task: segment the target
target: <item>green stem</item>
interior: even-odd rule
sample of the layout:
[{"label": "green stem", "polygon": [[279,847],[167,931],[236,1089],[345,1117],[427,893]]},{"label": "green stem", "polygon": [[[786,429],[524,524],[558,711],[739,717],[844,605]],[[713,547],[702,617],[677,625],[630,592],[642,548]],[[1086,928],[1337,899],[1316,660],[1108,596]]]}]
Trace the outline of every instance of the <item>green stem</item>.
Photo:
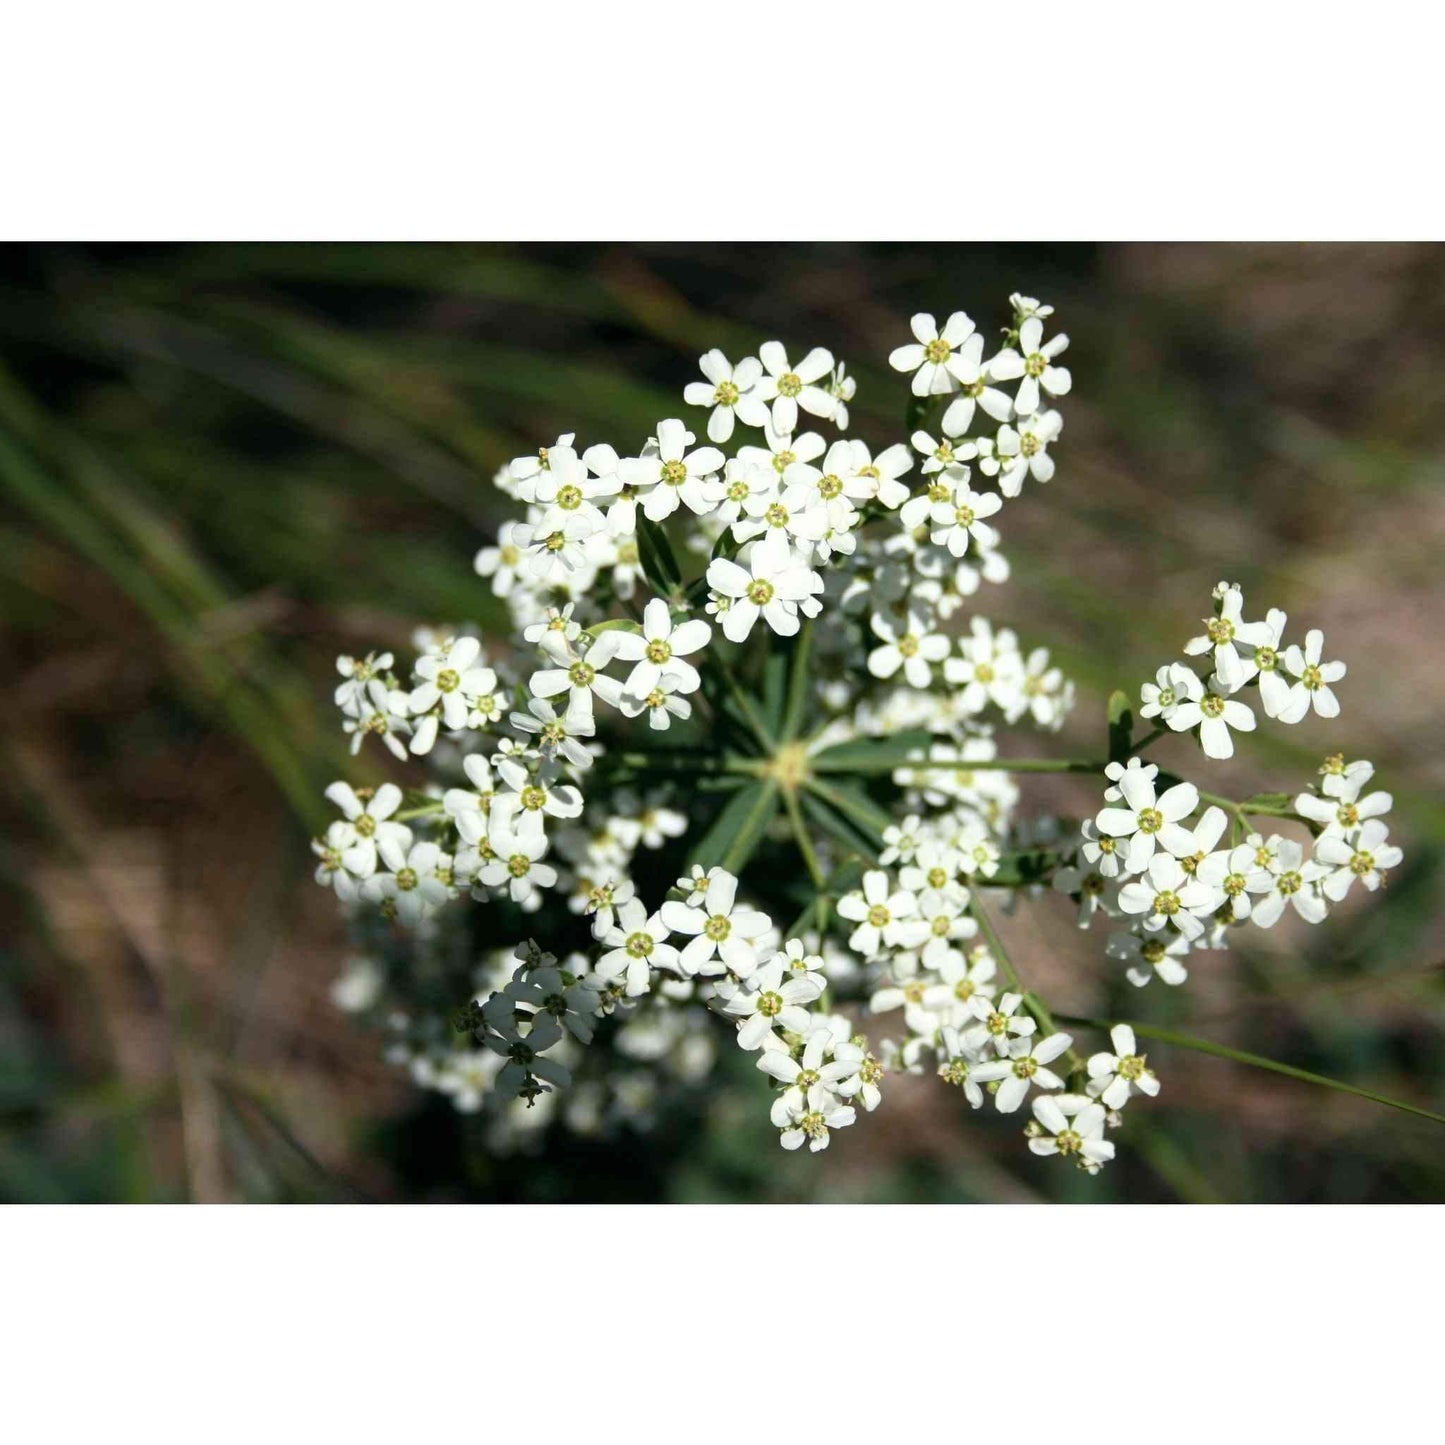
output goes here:
[{"label": "green stem", "polygon": [[1143,738],[1132,743],[1130,748],[1131,754],[1138,755],[1148,746],[1162,737],[1167,735],[1172,731],[1166,726],[1157,727]]},{"label": "green stem", "polygon": [[803,622],[793,650],[781,734],[782,742],[790,742],[797,736],[802,717],[803,706],[807,695],[807,679],[813,629],[813,619],[808,619]]},{"label": "green stem", "polygon": [[892,817],[870,804],[866,804],[850,795],[825,784],[811,776],[804,784],[807,789],[830,804],[837,810],[861,824],[870,836],[875,836],[881,840],[883,829],[892,824]]},{"label": "green stem", "polygon": [[860,774],[872,774],[888,772],[903,768],[941,772],[971,772],[1000,771],[1022,773],[1074,773],[1102,775],[1107,765],[1106,760],[1046,759],[990,759],[967,762],[937,762],[927,759],[894,759],[875,760],[864,758],[846,762],[829,764],[825,756],[814,760],[812,765],[815,771]]},{"label": "green stem", "polygon": [[[1046,1037],[1059,1031],[1056,1020],[1042,999],[1025,986],[990,919],[980,904],[978,889],[970,889],[970,910],[977,922],[990,950],[1003,968],[1015,991],[1023,996],[1024,1005]],[[1079,1073],[1085,1070],[1084,1059],[1070,1046],[1065,1055],[1071,1073]]]},{"label": "green stem", "polygon": [[399,811],[392,815],[391,821],[398,822],[404,822],[413,820],[417,818],[437,815],[444,811],[444,803],[439,800],[413,808]]},{"label": "green stem", "polygon": [[782,793],[784,804],[797,842],[815,887],[821,890],[825,886],[826,878],[799,808],[795,790],[787,786]]},{"label": "green stem", "polygon": [[[1350,1094],[1445,1125],[1445,1115],[1385,1095],[1267,1058],[1152,1025],[1131,1022],[1129,1026],[1140,1036],[1287,1076],[1299,1080]],[[1071,1025],[1096,1028],[1107,1033],[1113,1025],[1097,1020],[1063,1017],[1062,1021]]]},{"label": "green stem", "polygon": [[765,723],[755,708],[751,699],[742,687],[724,653],[723,648],[714,646],[709,655],[717,664],[730,695],[740,708],[749,727],[764,750],[769,753],[774,752],[776,744]]}]

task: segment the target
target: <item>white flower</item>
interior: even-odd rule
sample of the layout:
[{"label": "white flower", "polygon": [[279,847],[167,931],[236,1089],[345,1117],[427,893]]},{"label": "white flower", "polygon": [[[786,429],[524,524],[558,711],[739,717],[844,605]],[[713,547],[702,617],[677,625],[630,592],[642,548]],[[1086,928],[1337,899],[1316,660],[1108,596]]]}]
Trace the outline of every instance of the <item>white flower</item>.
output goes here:
[{"label": "white flower", "polygon": [[1225,685],[1217,674],[1210,677],[1207,689],[1177,704],[1167,717],[1167,724],[1174,732],[1185,732],[1197,727],[1204,755],[1214,759],[1227,759],[1234,754],[1234,746],[1231,730],[1255,731],[1256,722],[1253,712],[1245,703],[1228,696]]},{"label": "white flower", "polygon": [[404,851],[412,841],[412,832],[405,824],[389,821],[402,803],[402,791],[392,783],[382,784],[365,803],[348,783],[337,781],[327,787],[324,795],[341,810],[346,820],[339,833],[328,832],[328,843],[339,848],[341,865],[350,873],[359,878],[367,877],[376,871],[378,846],[387,839]]},{"label": "white flower", "polygon": [[961,689],[959,704],[966,714],[979,713],[990,700],[1007,713],[1021,696],[1023,670],[1015,635],[1010,629],[1003,629],[996,634],[986,618],[975,616],[970,623],[971,637],[959,639],[959,657],[948,659],[944,665],[944,677],[950,685]]},{"label": "white flower", "polygon": [[890,948],[911,948],[919,946],[927,936],[929,926],[917,917],[917,900],[912,894],[900,889],[890,894],[888,876],[883,870],[871,870],[863,874],[862,890],[849,893],[838,901],[837,910],[840,917],[858,924],[849,939],[849,947],[867,958],[878,954],[882,942]]},{"label": "white flower", "polygon": [[996,1001],[991,1000],[982,990],[966,999],[967,1010],[980,1022],[964,1035],[966,1045],[975,1050],[981,1050],[990,1043],[1000,1055],[1006,1055],[1014,1042],[1031,1037],[1037,1028],[1036,1021],[1028,1014],[1018,1012],[1023,1002],[1022,994],[1007,992]]},{"label": "white flower", "polygon": [[971,460],[977,455],[977,448],[973,442],[958,443],[946,437],[936,442],[929,434],[920,430],[912,434],[911,444],[925,459],[922,465],[922,471],[925,476]]},{"label": "white flower", "polygon": [[1062,333],[1042,344],[1043,323],[1037,314],[1023,321],[1019,329],[1018,351],[1022,361],[1023,375],[1014,399],[1016,411],[1021,416],[1031,416],[1038,411],[1041,391],[1051,397],[1066,395],[1071,388],[1071,375],[1067,369],[1053,364],[1055,358],[1068,347],[1068,337]]},{"label": "white flower", "polygon": [[496,597],[506,597],[513,590],[524,555],[524,550],[516,535],[522,524],[514,520],[503,521],[498,530],[498,540],[496,546],[479,549],[474,560],[475,571],[481,576],[491,578],[491,590]]},{"label": "white flower", "polygon": [[647,694],[641,696],[625,691],[619,701],[619,710],[628,718],[647,714],[649,727],[654,730],[667,730],[671,725],[672,718],[688,719],[692,713],[692,706],[689,700],[680,694],[680,679],[670,672],[663,676]]},{"label": "white flower", "polygon": [[1370,761],[1358,760],[1345,765],[1343,756],[1338,754],[1327,757],[1319,772],[1321,776],[1320,790],[1326,796],[1352,800],[1358,797],[1360,791],[1373,775],[1374,767]]},{"label": "white flower", "polygon": [[686,975],[720,972],[720,967],[710,965],[715,956],[735,975],[744,979],[758,966],[757,941],[773,927],[767,914],[736,906],[737,878],[730,873],[719,869],[709,874],[708,886],[700,908],[671,900],[663,904],[660,916],[673,933],[694,936],[681,952],[679,968]]},{"label": "white flower", "polygon": [[571,656],[572,647],[581,633],[580,623],[574,619],[575,604],[570,603],[561,609],[549,606],[543,619],[524,628],[523,633],[524,640],[538,647],[560,661],[564,661]]},{"label": "white flower", "polygon": [[1402,849],[1387,842],[1389,828],[1376,817],[1361,825],[1357,839],[1352,843],[1342,836],[1328,833],[1320,837],[1315,844],[1315,859],[1332,870],[1322,879],[1321,886],[1325,896],[1334,901],[1342,900],[1357,879],[1371,892],[1380,886],[1382,872],[1399,865],[1403,858]]},{"label": "white flower", "polygon": [[722,498],[722,487],[716,475],[724,464],[724,455],[714,447],[703,447],[688,451],[695,438],[679,419],[668,419],[658,423],[655,452],[636,458],[623,458],[618,465],[618,474],[624,485],[642,494],[641,508],[650,520],[659,523],[676,510],[681,500],[697,514],[709,512]]},{"label": "white flower", "polygon": [[1392,794],[1377,790],[1361,800],[1358,795],[1362,781],[1332,797],[1321,797],[1311,793],[1301,793],[1294,800],[1294,810],[1313,822],[1322,825],[1322,836],[1346,836],[1368,819],[1377,818],[1389,812],[1393,805]]},{"label": "white flower", "polygon": [[834,399],[835,405],[832,421],[839,431],[846,431],[849,423],[848,403],[852,401],[856,393],[856,379],[846,375],[845,363],[837,362],[827,385],[826,389]]},{"label": "white flower", "polygon": [[357,754],[365,738],[372,735],[380,737],[387,749],[400,761],[408,760],[408,751],[401,738],[410,734],[411,727],[404,717],[392,709],[391,697],[381,679],[373,677],[367,681],[360,701],[355,704],[354,714],[343,720],[342,731],[351,737],[350,750],[353,756]]},{"label": "white flower", "polygon": [[754,390],[762,372],[762,365],[755,357],[745,357],[733,366],[721,351],[714,347],[700,358],[699,366],[707,381],[689,383],[684,390],[684,400],[690,405],[712,407],[707,426],[708,438],[715,443],[725,443],[733,435],[735,414],[748,425],[762,427],[768,419],[767,407]]},{"label": "white flower", "polygon": [[513,712],[509,718],[511,725],[518,730],[536,737],[538,749],[543,759],[549,761],[559,755],[574,767],[585,769],[591,766],[593,758],[587,746],[577,739],[594,736],[596,730],[594,718],[569,711],[560,717],[551,703],[543,698],[533,697],[528,701],[526,712]]},{"label": "white flower", "polygon": [[567,711],[571,718],[583,720],[593,720],[593,693],[614,707],[619,704],[623,690],[622,681],[605,675],[603,670],[616,658],[618,643],[623,634],[614,629],[600,633],[580,656],[569,661],[566,666],[542,669],[533,673],[528,683],[528,691],[537,697],[552,698],[566,691],[569,696]]},{"label": "white flower", "polygon": [[1157,670],[1155,682],[1142,684],[1139,716],[1143,719],[1161,718],[1167,724],[1180,703],[1188,700],[1197,701],[1203,696],[1203,686],[1197,675],[1186,665],[1177,662],[1164,665]]},{"label": "white flower", "polygon": [[1033,1101],[1033,1112],[1039,1132],[1030,1131],[1028,1142],[1031,1152],[1044,1156],[1056,1154],[1074,1158],[1088,1172],[1095,1172],[1115,1155],[1115,1144],[1103,1137],[1107,1112],[1102,1104],[1077,1095],[1037,1095]]},{"label": "white flower", "polygon": [[1269,928],[1276,924],[1288,904],[1307,922],[1318,923],[1327,914],[1327,904],[1315,886],[1330,870],[1313,860],[1305,861],[1303,847],[1295,839],[1271,839],[1275,865],[1273,869],[1272,890],[1253,906],[1252,918],[1259,927]]},{"label": "white flower", "polygon": [[733,535],[741,543],[758,536],[777,537],[786,542],[797,542],[808,548],[820,541],[829,530],[828,513],[817,494],[804,483],[785,485],[781,494],[752,492],[742,505],[747,518],[739,518],[733,525]]},{"label": "white flower", "polygon": [[971,1078],[978,1083],[1001,1081],[995,1096],[996,1109],[1001,1113],[1011,1113],[1019,1108],[1031,1088],[1062,1089],[1065,1081],[1045,1066],[1068,1050],[1072,1042],[1071,1035],[1059,1032],[1036,1041],[1029,1038],[1017,1038],[1009,1044],[1006,1057],[980,1062],[971,1069]]},{"label": "white flower", "polygon": [[367,702],[367,687],[372,680],[380,678],[392,668],[395,660],[391,652],[369,653],[361,660],[347,655],[337,656],[336,665],[344,680],[335,690],[334,699],[336,706],[349,715],[356,716],[365,710]]},{"label": "white flower", "polygon": [[1300,721],[1312,708],[1319,717],[1332,718],[1339,715],[1339,703],[1329,684],[1339,681],[1346,674],[1346,664],[1338,661],[1322,663],[1323,633],[1318,629],[1307,631],[1304,650],[1293,644],[1284,653],[1284,666],[1298,680],[1291,686],[1289,703],[1280,713],[1280,720],[1289,723]]},{"label": "white flower", "polygon": [[1274,888],[1274,878],[1269,871],[1258,864],[1255,849],[1247,844],[1241,844],[1234,848],[1212,853],[1198,864],[1195,875],[1200,881],[1219,891],[1232,905],[1232,917],[1239,922],[1249,918],[1253,910],[1252,894],[1266,893]]},{"label": "white flower", "polygon": [[931,522],[930,539],[934,544],[946,547],[952,556],[961,557],[967,551],[970,536],[984,549],[993,549],[999,544],[999,533],[983,519],[998,513],[1002,506],[1002,499],[995,493],[976,493],[969,487],[967,467],[949,468],[943,475],[950,480],[951,493],[947,500],[932,504],[929,513]]},{"label": "white flower", "polygon": [[496,772],[507,791],[498,791],[493,797],[490,815],[492,827],[514,828],[513,818],[520,813],[531,813],[566,819],[580,816],[583,804],[580,792],[574,786],[546,781],[542,776],[533,776],[524,764],[515,757],[500,757],[494,761]]},{"label": "white flower", "polygon": [[908,486],[899,479],[913,467],[913,455],[904,443],[895,443],[872,458],[864,442],[856,440],[850,442],[852,478],[843,473],[846,494],[860,503],[875,498],[889,510],[896,510],[908,497]]},{"label": "white flower", "polygon": [[543,1013],[524,1015],[515,1007],[513,1000],[500,993],[489,999],[482,1011],[489,1029],[483,1040],[489,1049],[508,1060],[496,1078],[495,1090],[502,1097],[518,1097],[531,1076],[565,1088],[571,1081],[570,1072],[559,1062],[543,1057],[544,1051],[556,1044],[562,1036],[562,1029],[555,1019]]},{"label": "white flower", "polygon": [[1143,917],[1146,928],[1156,931],[1171,923],[1183,936],[1192,940],[1203,933],[1204,925],[1200,916],[1210,914],[1222,903],[1222,894],[1204,882],[1189,876],[1175,857],[1157,852],[1149,861],[1144,877],[1127,882],[1119,891],[1119,906],[1127,914]]},{"label": "white flower", "polygon": [[403,922],[412,925],[447,901],[451,896],[448,885],[438,875],[439,870],[447,868],[449,861],[435,843],[425,840],[414,843],[407,852],[391,837],[378,842],[378,853],[389,871],[375,873],[362,884],[363,895],[373,901],[393,908]]},{"label": "white flower", "polygon": [[897,348],[889,354],[889,363],[896,371],[913,373],[911,391],[918,397],[947,394],[955,391],[960,383],[972,383],[978,379],[983,340],[966,313],[959,311],[949,315],[940,333],[933,314],[916,313],[909,323],[916,341]]},{"label": "white flower", "polygon": [[433,746],[440,721],[451,731],[479,726],[500,711],[495,699],[497,676],[489,666],[477,665],[481,655],[481,645],[475,637],[463,637],[428,649],[417,661],[414,672],[421,681],[407,699],[411,717],[420,719],[409,747],[414,754],[424,754]]},{"label": "white flower", "polygon": [[1088,1092],[1108,1109],[1121,1109],[1134,1093],[1156,1096],[1161,1086],[1152,1070],[1148,1069],[1146,1056],[1138,1054],[1134,1030],[1127,1024],[1120,1023],[1109,1030],[1114,1052],[1097,1052],[1087,1060]]},{"label": "white flower", "polygon": [[798,407],[822,419],[833,418],[837,405],[836,398],[816,383],[831,372],[834,357],[824,348],[813,348],[795,369],[789,365],[785,348],[779,341],[769,341],[759,348],[759,356],[766,373],[756,384],[756,394],[761,401],[771,401],[771,425],[779,435],[791,434],[798,423]]},{"label": "white flower", "polygon": [[1181,961],[1191,950],[1191,942],[1181,935],[1125,933],[1110,933],[1106,946],[1107,956],[1132,965],[1126,970],[1126,978],[1136,987],[1146,986],[1155,975],[1166,985],[1176,986],[1187,980],[1187,970]]},{"label": "white flower", "polygon": [[[977,375],[973,380],[961,382],[959,396],[951,402],[944,414],[941,425],[947,434],[956,437],[966,434],[974,419],[976,406],[996,421],[1006,422],[1013,413],[1013,397],[998,388],[997,383],[1014,380],[1023,375],[1023,359],[1013,349],[1004,349],[991,359],[980,364]],[[981,356],[982,340],[981,335],[977,340]]]},{"label": "white flower", "polygon": [[725,558],[713,558],[706,572],[707,581],[715,596],[708,610],[717,612],[724,635],[735,644],[746,640],[760,614],[779,635],[790,636],[800,631],[799,610],[812,617],[822,608],[815,595],[823,591],[823,580],[798,557],[780,535],[773,534],[753,544],[745,567]]},{"label": "white flower", "polygon": [[477,880],[488,888],[496,889],[506,886],[513,902],[525,907],[532,903],[537,889],[551,889],[558,879],[555,869],[540,861],[548,847],[541,818],[537,813],[523,813],[489,830],[489,843],[495,855],[478,871]]},{"label": "white flower", "polygon": [[1187,641],[1183,650],[1188,655],[1194,656],[1212,652],[1214,669],[1227,693],[1237,690],[1247,678],[1247,669],[1235,643],[1243,643],[1257,648],[1270,645],[1275,634],[1268,622],[1246,623],[1242,621],[1242,591],[1236,586],[1221,582],[1214,592],[1219,605],[1218,616],[1206,619],[1206,632]]},{"label": "white flower", "polygon": [[602,936],[602,943],[609,950],[600,957],[595,968],[596,976],[608,983],[625,977],[627,995],[636,997],[647,992],[651,967],[675,969],[678,963],[678,951],[666,943],[670,933],[659,912],[649,917],[640,899],[630,898],[618,907],[616,923]]},{"label": "white flower", "polygon": [[820,997],[825,987],[822,979],[808,972],[784,979],[784,967],[780,955],[753,972],[746,988],[738,988],[724,1003],[723,1012],[739,1023],[737,1041],[740,1047],[749,1051],[761,1049],[768,1035],[778,1027],[800,1034],[807,1033],[811,1025],[811,1016],[805,1006]]},{"label": "white flower", "polygon": [[1244,681],[1257,676],[1261,702],[1265,715],[1273,719],[1280,719],[1289,708],[1291,699],[1290,685],[1281,672],[1282,656],[1280,642],[1287,619],[1286,615],[1281,609],[1271,609],[1266,615],[1264,626],[1269,631],[1269,641],[1255,645],[1246,644],[1242,653]]},{"label": "white flower", "polygon": [[931,631],[927,620],[910,611],[901,629],[891,617],[878,613],[872,614],[869,625],[883,644],[868,653],[867,668],[872,675],[881,679],[891,678],[901,668],[909,686],[921,689],[929,687],[932,680],[932,665],[943,661],[949,651],[949,639],[945,634]]},{"label": "white flower", "polygon": [[780,1141],[784,1149],[797,1150],[806,1139],[812,1152],[818,1152],[828,1147],[831,1129],[845,1127],[852,1124],[856,1118],[856,1111],[829,1094],[821,1108],[795,1107],[790,1104],[787,1091],[775,1101],[772,1112],[773,1122],[782,1129]]},{"label": "white flower", "polygon": [[803,942],[798,939],[791,939],[786,944],[783,950],[775,954],[770,962],[777,963],[790,973],[796,975],[809,975],[821,972],[824,968],[824,959],[820,954],[808,953]]},{"label": "white flower", "polygon": [[1169,846],[1171,838],[1186,852],[1191,851],[1192,839],[1177,825],[1193,812],[1198,803],[1198,790],[1188,782],[1177,783],[1156,800],[1154,778],[1128,769],[1121,774],[1119,782],[1122,806],[1106,807],[1097,814],[1095,821],[1102,834],[1130,840],[1126,866],[1133,873],[1141,872],[1154,855],[1157,840]]},{"label": "white flower", "polygon": [[695,691],[700,685],[700,677],[695,667],[683,658],[705,647],[711,636],[711,626],[699,619],[690,619],[674,622],[668,605],[662,598],[651,599],[644,610],[641,633],[618,632],[615,653],[617,659],[636,663],[623,685],[626,692],[642,698],[667,677],[674,685],[672,690],[685,693]]},{"label": "white flower", "polygon": [[997,473],[1001,492],[1005,497],[1012,498],[1020,494],[1025,478],[1031,474],[1039,483],[1048,483],[1054,475],[1055,465],[1047,449],[1062,431],[1062,417],[1054,410],[1020,420],[1017,429],[1006,424],[1001,427],[991,448],[985,448],[985,439],[980,439],[979,450],[983,456],[979,468],[987,474]]}]

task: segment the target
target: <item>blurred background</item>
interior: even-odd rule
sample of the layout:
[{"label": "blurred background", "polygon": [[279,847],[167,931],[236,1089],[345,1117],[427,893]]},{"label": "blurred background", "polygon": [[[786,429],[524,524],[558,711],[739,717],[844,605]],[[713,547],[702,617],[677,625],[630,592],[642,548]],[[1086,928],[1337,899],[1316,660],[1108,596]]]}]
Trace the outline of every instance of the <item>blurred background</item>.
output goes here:
[{"label": "blurred background", "polygon": [[[565,430],[629,448],[671,414],[709,345],[735,356],[776,335],[793,350],[826,344],[860,380],[850,432],[878,445],[901,438],[906,386],[885,366],[913,311],[963,308],[994,333],[1016,289],[1056,305],[1074,378],[1054,482],[1012,505],[1003,539],[1015,576],[978,607],[1052,651],[1081,687],[1072,723],[1033,752],[1099,753],[1107,692],[1137,689],[1195,630],[1221,577],[1242,583],[1251,614],[1277,604],[1349,664],[1340,721],[1261,729],[1207,786],[1231,794],[1305,788],[1326,751],[1375,760],[1406,860],[1380,895],[1352,897],[1319,929],[1291,919],[1230,955],[1201,955],[1184,990],[1130,990],[1061,897],[1027,907],[1003,926],[1020,968],[1059,1011],[1161,1022],[1445,1111],[1444,749],[1445,523],[1445,250],[1438,246],[232,246],[0,247],[0,660],[9,700],[0,734],[0,1198],[7,1200],[1412,1201],[1445,1199],[1445,1129],[1357,1099],[1159,1044],[1149,1050],[1164,1093],[1130,1112],[1117,1163],[1095,1181],[1024,1152],[1016,1132],[930,1079],[889,1081],[883,1106],[821,1156],[784,1156],[767,1121],[765,1083],[744,1066],[660,1120],[656,1134],[599,1147],[554,1136],[537,1156],[496,1157],[443,1097],[420,1094],[330,997],[347,950],[334,896],[313,884],[308,839],[326,819],[325,783],[381,771],[380,750],[350,766],[330,698],[335,654],[406,644],[415,625],[494,620],[470,558],[506,514],[492,472]],[[1097,806],[1091,781],[1030,779],[1027,801],[1079,815]],[[1158,760],[1186,764],[1185,745],[1167,743]]]}]

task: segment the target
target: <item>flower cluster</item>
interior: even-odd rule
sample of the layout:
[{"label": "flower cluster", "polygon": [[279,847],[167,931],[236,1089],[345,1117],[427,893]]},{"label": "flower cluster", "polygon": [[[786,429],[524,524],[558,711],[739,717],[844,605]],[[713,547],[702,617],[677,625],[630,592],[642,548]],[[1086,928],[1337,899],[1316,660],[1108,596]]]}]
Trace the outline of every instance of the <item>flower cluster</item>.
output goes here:
[{"label": "flower cluster", "polygon": [[[1057,733],[1075,704],[1075,688],[1047,653],[973,607],[981,591],[1009,579],[1003,535],[1028,481],[1051,482],[1071,380],[1049,305],[1015,294],[1009,324],[992,345],[966,314],[919,315],[888,361],[909,379],[902,439],[876,449],[848,435],[857,380],[822,346],[801,353],[773,340],[735,361],[712,349],[681,396],[696,418],[662,417],[624,451],[570,434],[501,468],[495,485],[520,510],[475,557],[475,570],[508,626],[420,633],[409,672],[389,650],[340,659],[336,701],[354,753],[374,734],[397,761],[426,772],[419,786],[334,784],[326,794],[341,814],[315,843],[317,877],[346,907],[360,948],[336,996],[386,1029],[388,1056],[486,1122],[492,1147],[534,1147],[544,1129],[646,1128],[666,1093],[705,1084],[727,1029],[773,1087],[770,1117],[784,1149],[827,1148],[832,1132],[879,1106],[885,1073],[935,1074],[1000,1115],[1029,1110],[1028,1147],[1096,1171],[1109,1159],[1125,1103],[1160,1087],[1127,1023],[1111,1027],[1111,1049],[1085,1056],[1022,979],[988,920],[993,904],[1053,889],[1074,899],[1080,924],[1116,920],[1106,948],[1136,982],[1182,982],[1193,950],[1220,947],[1233,924],[1273,925],[1288,907],[1310,921],[1399,862],[1367,764],[1330,760],[1314,792],[1230,802],[1165,773],[1141,755],[1158,735],[1195,733],[1206,759],[1227,758],[1259,709],[1282,724],[1336,715],[1343,664],[1324,661],[1320,632],[1286,646],[1284,613],[1247,623],[1240,588],[1221,583],[1205,631],[1173,662],[1144,687],[1139,715],[1157,727],[1136,743],[1128,727],[1105,759],[1061,765],[1103,777],[1105,806],[1082,826],[1018,816],[1017,763],[999,752],[1000,727]],[[1309,841],[1254,831],[1260,816],[1303,825]]]}]

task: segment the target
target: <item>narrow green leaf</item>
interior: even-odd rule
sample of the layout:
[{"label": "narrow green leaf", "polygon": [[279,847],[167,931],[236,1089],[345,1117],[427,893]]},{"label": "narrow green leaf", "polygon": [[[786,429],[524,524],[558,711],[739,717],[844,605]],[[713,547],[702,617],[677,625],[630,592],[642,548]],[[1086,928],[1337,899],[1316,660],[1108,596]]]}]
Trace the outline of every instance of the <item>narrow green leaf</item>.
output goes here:
[{"label": "narrow green leaf", "polygon": [[789,661],[788,655],[782,648],[774,648],[769,651],[763,666],[762,691],[762,713],[767,726],[775,736],[782,737],[781,731],[785,706]]},{"label": "narrow green leaf", "polygon": [[936,738],[925,730],[895,733],[889,738],[855,740],[833,746],[810,758],[810,766],[815,773],[847,773],[857,766],[865,767],[871,772],[885,771],[892,766],[905,766],[914,760],[912,755],[928,748]]},{"label": "narrow green leaf", "polygon": [[639,554],[644,573],[654,592],[665,598],[677,598],[682,595],[681,574],[670,544],[662,528],[639,512],[637,520]]},{"label": "narrow green leaf", "polygon": [[893,823],[893,818],[864,795],[841,783],[834,785],[824,783],[816,778],[811,778],[805,786],[858,826],[870,843],[870,855],[882,841],[882,831]]},{"label": "narrow green leaf", "polygon": [[1256,794],[1244,800],[1240,805],[1244,810],[1259,809],[1267,809],[1274,810],[1292,807],[1295,795],[1281,792],[1268,792]]},{"label": "narrow green leaf", "polygon": [[1116,690],[1109,697],[1107,707],[1108,731],[1108,757],[1110,761],[1126,761],[1130,755],[1133,736],[1133,713],[1131,699],[1126,693]]},{"label": "narrow green leaf", "polygon": [[779,720],[781,740],[788,742],[796,738],[802,725],[804,707],[808,694],[813,626],[812,619],[804,621],[788,656],[788,683],[783,715]]},{"label": "narrow green leaf", "polygon": [[692,850],[690,861],[705,868],[720,864],[736,874],[743,867],[760,841],[777,808],[777,782],[772,779],[759,780],[746,784],[730,799]]},{"label": "narrow green leaf", "polygon": [[799,800],[804,811],[811,820],[838,845],[849,852],[861,854],[865,858],[870,858],[876,849],[877,840],[845,814],[831,806],[815,793],[804,789]]},{"label": "narrow green leaf", "polygon": [[[1285,1063],[1149,1024],[1130,1022],[1130,1026],[1137,1035],[1235,1062],[1281,1074],[1299,1080],[1350,1094],[1445,1125],[1445,1115],[1336,1079],[1310,1072]],[[1112,1025],[1103,1021],[1060,1016],[1059,1021],[1068,1024],[1095,1028],[1107,1032]]]}]

